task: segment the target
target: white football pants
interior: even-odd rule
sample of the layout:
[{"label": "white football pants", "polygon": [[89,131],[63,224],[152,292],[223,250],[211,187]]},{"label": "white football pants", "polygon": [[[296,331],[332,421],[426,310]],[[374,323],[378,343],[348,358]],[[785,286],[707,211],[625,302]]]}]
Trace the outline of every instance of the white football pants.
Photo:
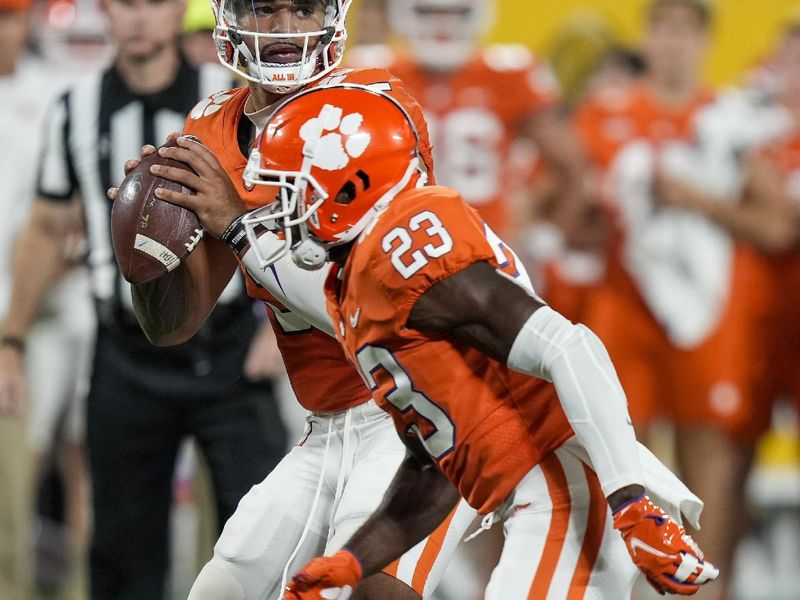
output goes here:
[{"label": "white football pants", "polygon": [[623,600],[629,599],[638,571],[632,562],[620,534],[613,529],[610,510],[594,471],[563,445],[528,473],[515,490],[504,511],[505,542],[499,563],[493,572],[485,596],[487,600]]},{"label": "white football pants", "polygon": [[[405,455],[405,449],[388,414],[370,401],[362,405],[333,415],[309,414],[304,438],[262,482],[249,490],[227,523],[214,549],[214,556],[204,567],[191,589],[188,600],[279,600],[288,579],[315,556],[335,553],[377,508]],[[452,516],[445,531],[437,532],[404,555],[397,570],[397,577],[427,595],[433,591],[458,542],[477,514],[463,502]],[[438,533],[439,539],[430,541]]]}]

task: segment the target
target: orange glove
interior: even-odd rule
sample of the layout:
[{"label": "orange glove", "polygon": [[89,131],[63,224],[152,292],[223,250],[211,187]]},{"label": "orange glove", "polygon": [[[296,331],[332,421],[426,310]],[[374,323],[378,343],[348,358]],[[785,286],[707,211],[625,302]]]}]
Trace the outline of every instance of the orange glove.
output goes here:
[{"label": "orange glove", "polygon": [[702,584],[712,581],[718,576],[719,572],[711,563],[703,561],[703,553],[684,528],[671,519],[661,508],[652,503],[646,495],[625,504],[616,510],[613,516],[614,528],[620,531],[634,564],[644,573],[649,583],[661,594],[668,593],[686,595],[694,594]]},{"label": "orange glove", "polygon": [[342,549],[333,556],[315,558],[293,577],[284,597],[287,600],[347,600],[362,577],[362,568],[357,558],[349,551]]}]

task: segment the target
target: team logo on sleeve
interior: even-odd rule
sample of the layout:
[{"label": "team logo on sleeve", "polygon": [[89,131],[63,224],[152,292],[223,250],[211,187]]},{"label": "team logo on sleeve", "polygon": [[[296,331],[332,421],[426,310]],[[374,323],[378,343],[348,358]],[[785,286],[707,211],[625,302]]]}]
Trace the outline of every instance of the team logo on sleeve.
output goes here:
[{"label": "team logo on sleeve", "polygon": [[197,120],[203,117],[212,115],[222,108],[222,105],[233,96],[229,93],[225,92],[217,92],[210,97],[202,100],[195,105],[190,114],[192,119]]},{"label": "team logo on sleeve", "polygon": [[328,171],[333,171],[341,169],[348,165],[351,158],[359,158],[371,143],[371,137],[369,133],[360,131],[363,120],[362,114],[356,112],[343,116],[343,109],[330,105],[325,105],[320,112],[319,116],[309,120],[300,128],[300,136],[305,143],[302,153],[310,159],[312,166]]}]

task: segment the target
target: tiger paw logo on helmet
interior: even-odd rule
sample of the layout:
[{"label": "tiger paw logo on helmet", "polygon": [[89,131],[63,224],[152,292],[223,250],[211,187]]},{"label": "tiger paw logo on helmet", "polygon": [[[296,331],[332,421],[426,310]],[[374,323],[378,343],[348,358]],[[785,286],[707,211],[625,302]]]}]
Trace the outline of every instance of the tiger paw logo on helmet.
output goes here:
[{"label": "tiger paw logo on helmet", "polygon": [[312,166],[329,171],[333,171],[341,169],[348,165],[351,158],[357,158],[361,156],[370,144],[371,136],[368,132],[359,131],[363,121],[363,115],[356,112],[343,116],[344,109],[326,104],[317,116],[304,123],[300,130],[300,137],[305,143],[302,153],[311,160]]}]

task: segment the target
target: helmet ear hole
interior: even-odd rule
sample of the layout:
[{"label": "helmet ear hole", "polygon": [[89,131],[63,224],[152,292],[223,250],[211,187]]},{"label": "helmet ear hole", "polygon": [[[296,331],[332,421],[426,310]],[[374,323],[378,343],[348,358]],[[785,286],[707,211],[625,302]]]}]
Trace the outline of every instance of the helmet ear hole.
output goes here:
[{"label": "helmet ear hole", "polygon": [[345,205],[349,205],[356,197],[356,188],[355,184],[351,181],[347,181],[342,187],[336,196],[334,202],[338,204]]}]

